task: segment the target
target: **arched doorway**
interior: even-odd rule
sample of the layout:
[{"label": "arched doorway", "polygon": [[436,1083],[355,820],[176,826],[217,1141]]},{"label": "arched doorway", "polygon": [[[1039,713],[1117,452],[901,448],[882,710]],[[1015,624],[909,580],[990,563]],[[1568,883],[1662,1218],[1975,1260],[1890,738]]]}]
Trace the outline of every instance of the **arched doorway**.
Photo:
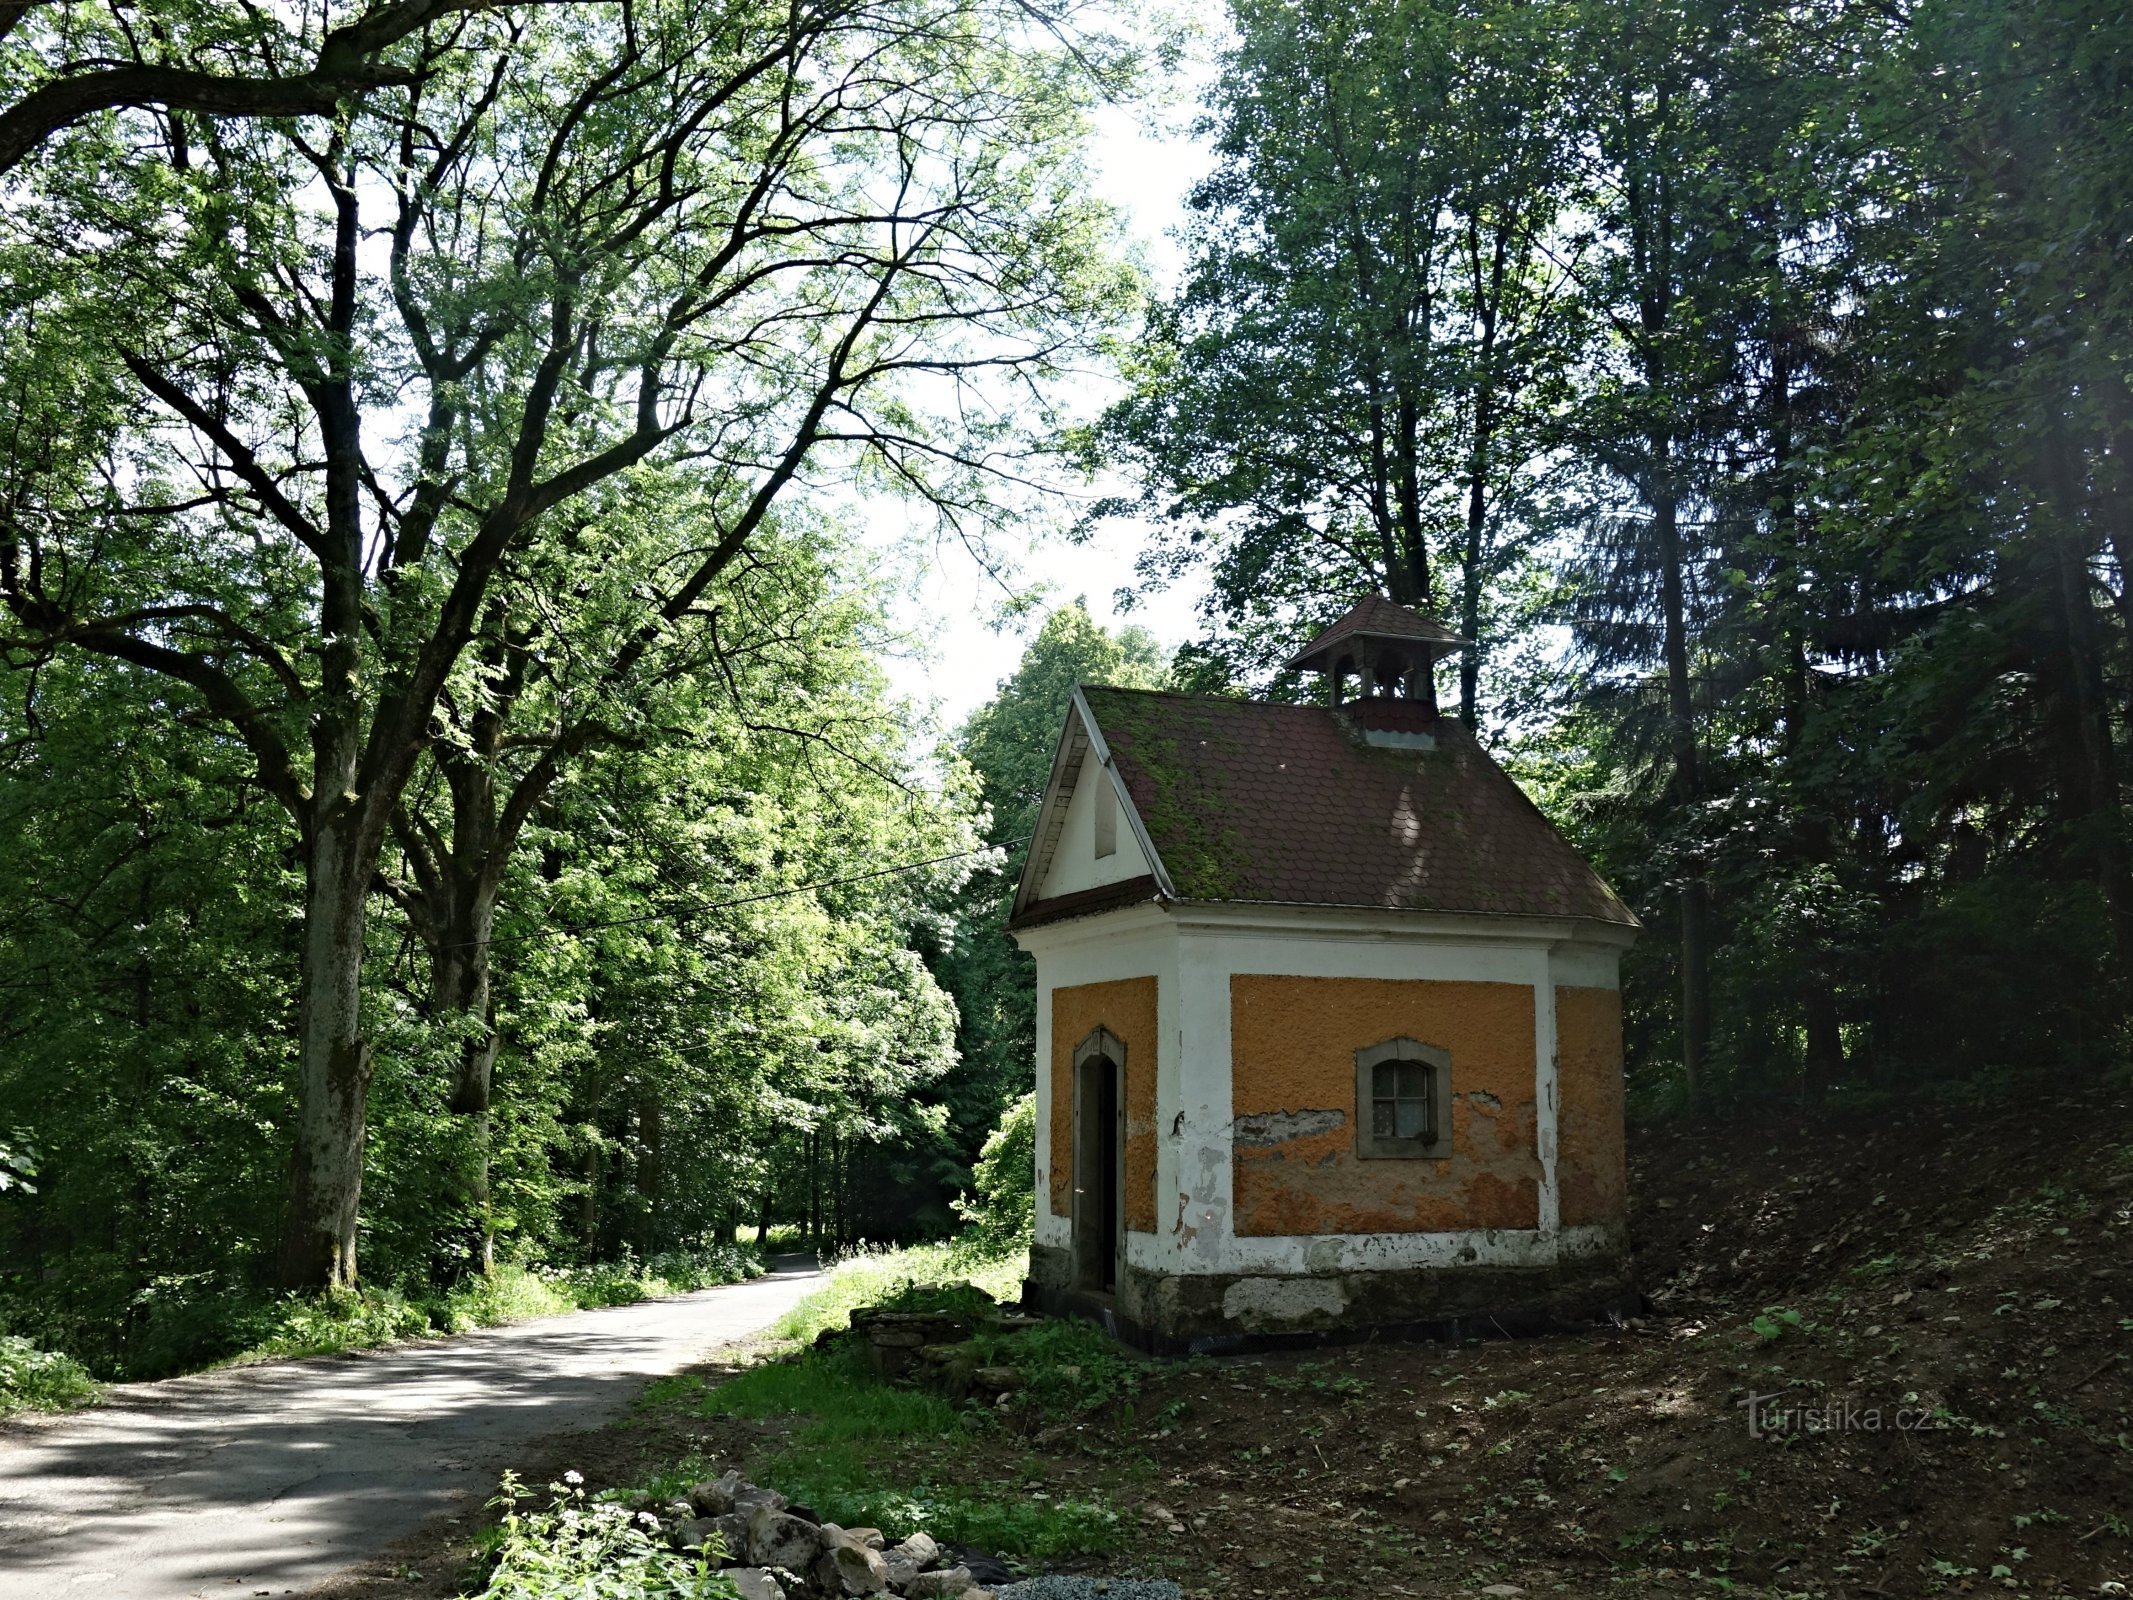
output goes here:
[{"label": "arched doorway", "polygon": [[1106,1029],[1099,1026],[1074,1051],[1074,1189],[1072,1219],[1075,1287],[1088,1292],[1113,1293],[1117,1286],[1124,1255],[1123,1206],[1123,1171],[1125,1046]]}]

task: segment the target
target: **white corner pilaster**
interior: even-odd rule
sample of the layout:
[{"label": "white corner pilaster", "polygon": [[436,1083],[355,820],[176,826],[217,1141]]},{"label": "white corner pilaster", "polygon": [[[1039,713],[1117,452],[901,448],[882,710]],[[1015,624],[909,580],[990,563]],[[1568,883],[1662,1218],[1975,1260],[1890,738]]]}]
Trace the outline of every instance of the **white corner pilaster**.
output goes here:
[{"label": "white corner pilaster", "polygon": [[1228,1271],[1233,1208],[1230,970],[1223,941],[1182,929],[1176,940],[1176,1098],[1161,1133],[1172,1159],[1172,1181],[1163,1189],[1158,1224],[1162,1258],[1170,1270],[1191,1273]]},{"label": "white corner pilaster", "polygon": [[1558,1186],[1559,1078],[1555,992],[1552,959],[1545,949],[1537,953],[1534,992],[1536,1087],[1536,1147],[1540,1170],[1538,1197],[1538,1232],[1552,1251],[1560,1233],[1560,1199]]}]

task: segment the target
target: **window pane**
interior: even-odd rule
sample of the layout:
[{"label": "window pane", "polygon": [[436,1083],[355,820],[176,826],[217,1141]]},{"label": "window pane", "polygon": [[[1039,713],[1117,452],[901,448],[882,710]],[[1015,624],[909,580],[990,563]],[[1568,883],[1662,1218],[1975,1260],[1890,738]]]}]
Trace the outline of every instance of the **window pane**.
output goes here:
[{"label": "window pane", "polygon": [[1395,1062],[1383,1062],[1373,1067],[1373,1097],[1379,1099],[1392,1099],[1398,1095],[1398,1076],[1399,1064]]},{"label": "window pane", "polygon": [[1420,1138],[1426,1135],[1427,1103],[1419,1099],[1403,1099],[1397,1102],[1396,1138]]},{"label": "window pane", "polygon": [[1383,1138],[1394,1137],[1397,1120],[1395,1110],[1396,1101],[1388,1099],[1372,1101],[1372,1136]]},{"label": "window pane", "polygon": [[1419,1099],[1427,1095],[1427,1067],[1420,1063],[1402,1062],[1399,1069],[1401,1097]]}]

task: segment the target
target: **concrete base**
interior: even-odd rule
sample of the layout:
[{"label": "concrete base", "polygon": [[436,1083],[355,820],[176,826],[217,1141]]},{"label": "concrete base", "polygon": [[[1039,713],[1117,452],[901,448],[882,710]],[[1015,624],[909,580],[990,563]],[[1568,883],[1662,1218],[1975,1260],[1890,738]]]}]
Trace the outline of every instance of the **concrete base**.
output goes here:
[{"label": "concrete base", "polygon": [[1313,1275],[1222,1274],[1166,1275],[1127,1265],[1114,1296],[1074,1289],[1071,1252],[1055,1246],[1035,1246],[1024,1301],[1045,1314],[1089,1317],[1124,1342],[1158,1354],[1212,1354],[1259,1348],[1302,1347],[1376,1339],[1459,1340],[1558,1331],[1635,1313],[1642,1302],[1619,1256],[1588,1256],[1541,1268],[1470,1267],[1395,1269]]}]

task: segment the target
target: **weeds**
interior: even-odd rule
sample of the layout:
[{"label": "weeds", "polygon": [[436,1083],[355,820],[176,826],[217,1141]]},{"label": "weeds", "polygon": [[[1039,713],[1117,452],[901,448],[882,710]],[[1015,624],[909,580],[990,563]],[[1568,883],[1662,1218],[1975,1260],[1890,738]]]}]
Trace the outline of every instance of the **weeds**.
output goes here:
[{"label": "weeds", "polygon": [[966,1414],[937,1394],[888,1386],[867,1372],[857,1351],[839,1350],[755,1366],[709,1392],[701,1408],[702,1414],[748,1416],[808,1415],[816,1419],[797,1435],[799,1442],[810,1445],[897,1438],[946,1436],[964,1424]]},{"label": "weeds", "polygon": [[[847,1346],[796,1354],[754,1366],[702,1394],[695,1407],[704,1415],[805,1418],[780,1449],[757,1466],[758,1478],[840,1525],[926,1532],[947,1543],[975,1545],[1039,1561],[1074,1552],[1099,1553],[1117,1546],[1119,1513],[1098,1498],[1061,1498],[1001,1483],[974,1485],[953,1481],[954,1440],[997,1425],[985,1410],[960,1405],[930,1391],[891,1386],[872,1374],[860,1350]],[[773,1330],[786,1341],[806,1342],[823,1328],[842,1328],[859,1305],[977,1315],[1011,1292],[1023,1269],[1022,1257],[987,1257],[942,1246],[861,1253],[842,1261],[829,1282]],[[976,1335],[981,1361],[1016,1367],[1025,1382],[1018,1402],[1052,1416],[1132,1399],[1142,1368],[1089,1324],[1048,1322],[1032,1329]],[[861,1446],[892,1440],[906,1444],[878,1462]],[[694,1399],[686,1379],[659,1391],[661,1399]]]},{"label": "weeds", "polygon": [[973,1340],[984,1364],[1015,1367],[1024,1382],[1018,1401],[1054,1419],[1134,1400],[1147,1364],[1133,1357],[1092,1323],[1049,1319],[1032,1328],[1010,1331],[980,1331]]},{"label": "weeds", "polygon": [[721,1552],[677,1554],[664,1547],[657,1517],[607,1500],[589,1500],[576,1473],[566,1474],[566,1482],[549,1485],[551,1500],[546,1509],[520,1510],[528,1495],[523,1485],[508,1472],[491,1506],[505,1512],[492,1542],[495,1565],[483,1596],[488,1600],[732,1600],[738,1590],[711,1565]]},{"label": "weeds", "polygon": [[99,1387],[85,1367],[64,1353],[40,1349],[23,1337],[0,1336],[0,1416],[23,1411],[57,1412],[88,1404],[97,1397]]},{"label": "weeds", "polygon": [[768,1459],[762,1475],[790,1496],[838,1524],[893,1529],[900,1535],[923,1530],[946,1544],[972,1545],[1037,1560],[1073,1553],[1101,1553],[1116,1546],[1119,1512],[1095,1500],[1053,1498],[1030,1491],[1018,1493],[1002,1483],[974,1486],[935,1481],[923,1472],[910,1483],[899,1483],[871,1463],[833,1445],[796,1445]]}]

